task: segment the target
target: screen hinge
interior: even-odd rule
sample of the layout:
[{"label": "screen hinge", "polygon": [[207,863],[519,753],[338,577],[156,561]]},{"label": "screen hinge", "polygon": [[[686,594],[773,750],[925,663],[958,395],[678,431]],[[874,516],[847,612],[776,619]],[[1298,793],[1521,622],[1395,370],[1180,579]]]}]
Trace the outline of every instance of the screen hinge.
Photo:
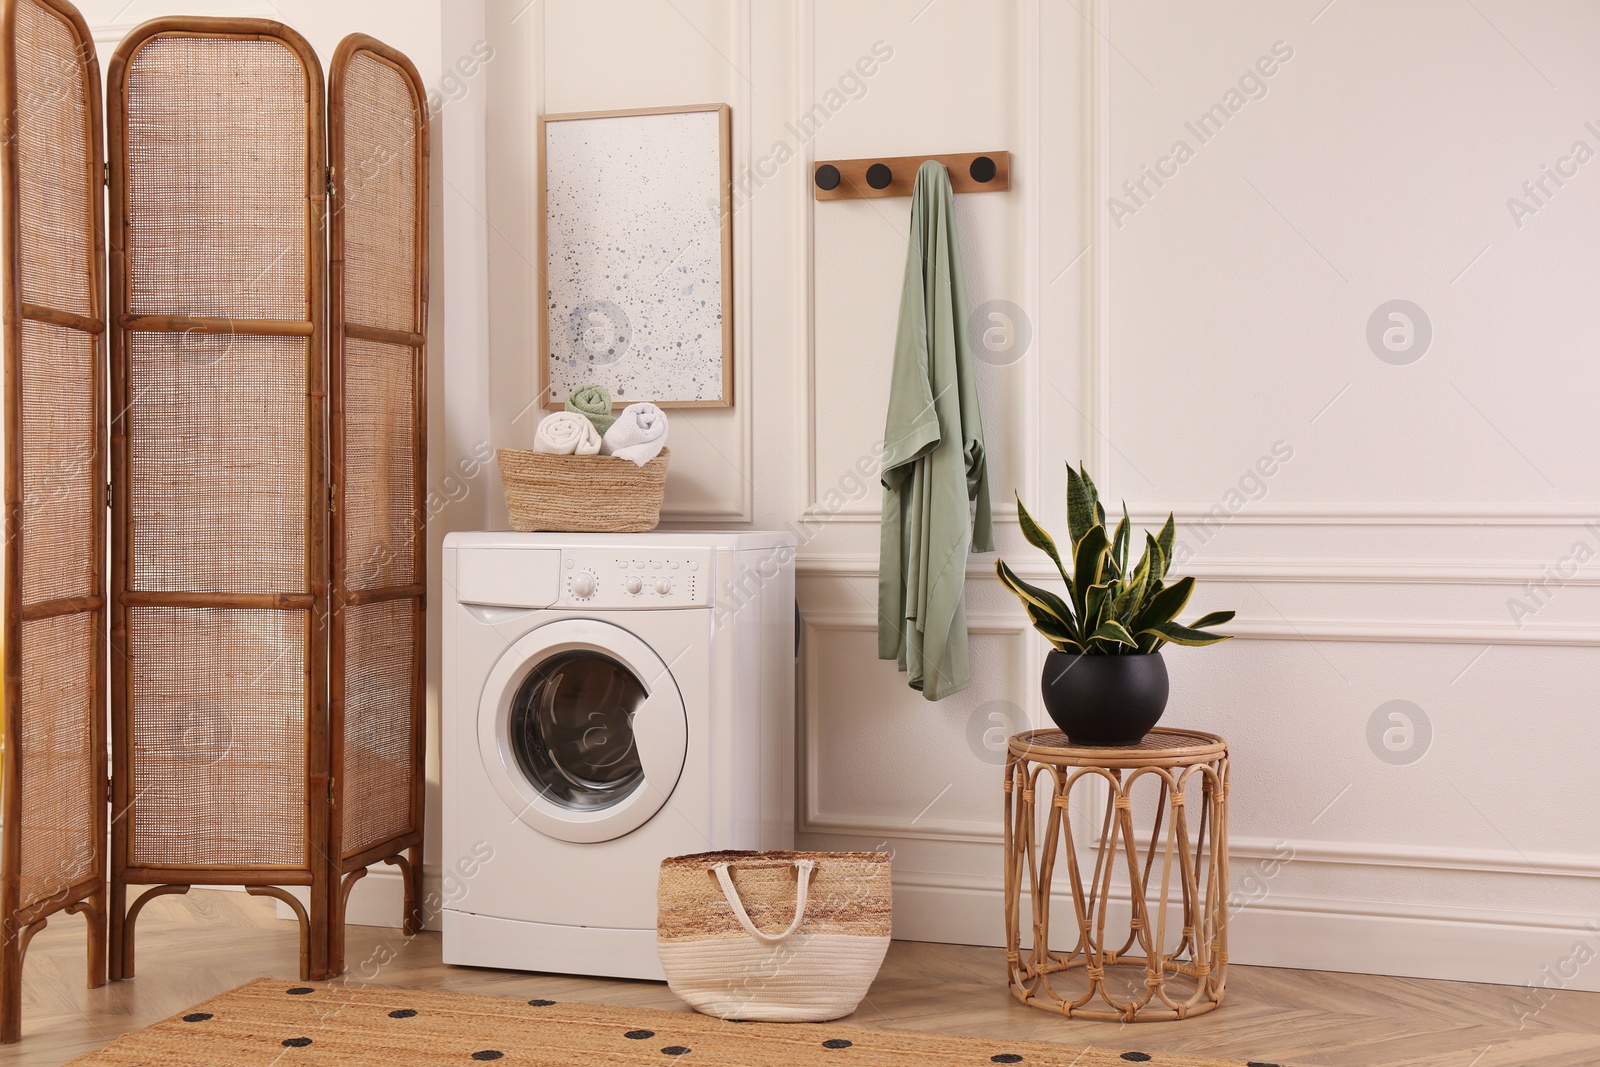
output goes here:
[{"label": "screen hinge", "polygon": [[108,806],[114,803],[114,791],[112,778],[108,776],[105,781],[105,796],[104,801]]},{"label": "screen hinge", "polygon": [[337,500],[338,487],[336,483],[330,483],[329,488],[329,510],[330,514],[336,514],[338,505]]},{"label": "screen hinge", "polygon": [[113,501],[114,483],[109,481],[106,485],[106,507],[110,510],[113,506]]},{"label": "screen hinge", "polygon": [[106,162],[103,167],[103,172],[104,184],[109,187],[111,183],[111,166],[109,162]]},{"label": "screen hinge", "polygon": [[336,168],[329,165],[326,169],[326,191],[331,196],[336,195],[335,183],[336,173]]}]

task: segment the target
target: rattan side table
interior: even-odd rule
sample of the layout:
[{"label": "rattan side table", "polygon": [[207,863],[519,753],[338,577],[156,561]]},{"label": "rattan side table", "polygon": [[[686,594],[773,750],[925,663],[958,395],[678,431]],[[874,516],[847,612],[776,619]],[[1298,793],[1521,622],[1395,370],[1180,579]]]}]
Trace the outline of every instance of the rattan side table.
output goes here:
[{"label": "rattan side table", "polygon": [[[1060,730],[1036,730],[1011,737],[1005,773],[1005,878],[1008,970],[1011,990],[1022,1003],[1071,1017],[1124,1022],[1184,1019],[1213,1010],[1223,1001],[1227,971],[1228,873],[1227,813],[1228,747],[1220,736],[1196,731],[1155,728],[1137,747],[1105,748],[1074,746]],[[1051,952],[1051,891],[1069,887],[1075,928],[1057,941],[1070,949]],[[1075,834],[1069,812],[1087,802],[1104,805],[1097,839]],[[1030,916],[1031,948],[1023,950],[1021,924],[1025,908]],[[1151,819],[1148,837],[1135,831],[1135,809]]]}]

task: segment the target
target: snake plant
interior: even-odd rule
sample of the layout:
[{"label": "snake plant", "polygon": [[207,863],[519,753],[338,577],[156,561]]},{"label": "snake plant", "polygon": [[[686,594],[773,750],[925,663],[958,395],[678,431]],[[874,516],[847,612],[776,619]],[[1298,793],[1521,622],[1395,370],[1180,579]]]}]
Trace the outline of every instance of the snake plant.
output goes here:
[{"label": "snake plant", "polygon": [[1146,549],[1136,565],[1129,567],[1131,529],[1126,509],[1113,534],[1106,533],[1106,515],[1093,482],[1084,468],[1075,471],[1068,465],[1067,504],[1072,566],[1070,572],[1050,534],[1034,521],[1018,497],[1018,516],[1025,539],[1051,557],[1065,582],[1067,597],[1021,580],[1002,559],[995,564],[1000,581],[1022,601],[1034,626],[1058,651],[1074,654],[1109,655],[1150,654],[1167,642],[1192,646],[1216,644],[1229,638],[1208,630],[1233,620],[1235,611],[1214,611],[1185,626],[1175,621],[1190,597],[1196,580],[1191,576],[1166,584],[1175,541],[1175,520],[1170,514],[1158,537],[1145,532]]}]

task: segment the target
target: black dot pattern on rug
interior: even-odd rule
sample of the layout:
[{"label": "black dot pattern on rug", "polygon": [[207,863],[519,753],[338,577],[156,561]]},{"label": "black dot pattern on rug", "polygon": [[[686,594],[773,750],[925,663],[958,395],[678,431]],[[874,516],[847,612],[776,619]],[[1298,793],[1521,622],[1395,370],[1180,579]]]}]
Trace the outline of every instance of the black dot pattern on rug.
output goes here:
[{"label": "black dot pattern on rug", "polygon": [[1260,1061],[1247,1061],[1246,1067],[1280,1067],[1280,1065],[1276,1063],[1271,1063]]},{"label": "black dot pattern on rug", "polygon": [[655,1036],[655,1032],[647,1029],[636,1029],[625,1032],[624,1036],[629,1039],[636,1040],[645,1040]]},{"label": "black dot pattern on rug", "polygon": [[309,1046],[313,1043],[312,1039],[305,1037],[298,1037],[294,1038],[286,1039],[281,1042],[282,1046],[288,1048],[300,1048]]},{"label": "black dot pattern on rug", "polygon": [[388,1017],[395,1019],[407,1019],[417,1016],[418,1012],[413,1009],[399,1009],[388,1013]]},{"label": "black dot pattern on rug", "polygon": [[1146,1062],[1152,1060],[1152,1057],[1148,1054],[1140,1052],[1124,1052],[1120,1058],[1125,1061],[1138,1062]]},{"label": "black dot pattern on rug", "polygon": [[312,994],[316,991],[312,987],[300,986],[290,988],[285,991],[287,995],[296,996]]},{"label": "black dot pattern on rug", "polygon": [[190,1023],[197,1023],[210,1020],[214,1017],[212,1014],[203,1012],[196,1012],[183,1016],[183,1021]]},{"label": "black dot pattern on rug", "polygon": [[530,999],[528,1005],[536,1007],[546,1007],[555,1005],[556,1001],[545,999]]},{"label": "black dot pattern on rug", "polygon": [[1021,1055],[1012,1053],[1005,1053],[996,1055],[991,1057],[991,1062],[1003,1064],[1011,1064],[1023,1062],[1023,1058]]},{"label": "black dot pattern on rug", "polygon": [[686,1055],[692,1051],[689,1047],[673,1045],[675,1046],[667,1046],[661,1049],[662,1054],[676,1057]]},{"label": "black dot pattern on rug", "polygon": [[488,1061],[497,1060],[503,1057],[504,1053],[497,1050],[487,1049],[489,1050],[482,1050],[472,1053],[471,1058],[477,1061]]},{"label": "black dot pattern on rug", "polygon": [[830,1039],[822,1042],[822,1047],[829,1049],[845,1049],[853,1046],[853,1042],[843,1039]]}]

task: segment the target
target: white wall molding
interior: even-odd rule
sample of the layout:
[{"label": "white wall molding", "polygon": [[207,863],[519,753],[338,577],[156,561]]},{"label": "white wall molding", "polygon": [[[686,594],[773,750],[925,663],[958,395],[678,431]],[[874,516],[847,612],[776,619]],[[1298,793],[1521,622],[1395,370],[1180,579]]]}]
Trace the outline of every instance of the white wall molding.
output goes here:
[{"label": "white wall molding", "polygon": [[[1451,907],[1269,894],[1231,914],[1228,952],[1233,963],[1520,985],[1543,981],[1544,969],[1570,957],[1577,942],[1600,947],[1600,927],[1592,916]],[[975,945],[1003,946],[1003,888],[1000,879],[898,870],[894,874],[894,936],[912,940],[956,940]],[[1073,929],[1070,895],[1058,892],[1052,900],[1052,925],[1065,939]],[[1600,966],[1582,967],[1566,988],[1600,991]],[[1109,922],[1127,922],[1127,897],[1114,894]],[[1528,1008],[1535,1011],[1541,1003],[1529,993]]]},{"label": "white wall molding", "polygon": [[1085,405],[1082,447],[1083,463],[1100,485],[1109,485],[1111,462],[1109,427],[1111,411],[1111,275],[1110,236],[1107,213],[1101,209],[1112,186],[1110,117],[1111,73],[1110,0],[1092,0],[1089,32],[1082,34],[1085,49],[1084,76],[1085,166],[1086,170],[1085,229],[1090,244],[1086,273],[1082,375],[1083,398]]},{"label": "white wall molding", "polygon": [[1506,505],[1454,504],[1397,506],[1376,504],[1351,504],[1259,505],[1249,503],[1230,515],[1221,504],[1186,503],[1177,505],[1129,503],[1130,517],[1135,524],[1158,527],[1172,512],[1180,529],[1203,523],[1226,526],[1330,526],[1421,527],[1444,526],[1477,527],[1575,527],[1600,535],[1600,504],[1524,504]]},{"label": "white wall molding", "polygon": [[1476,623],[1472,622],[1291,619],[1280,617],[1241,617],[1228,625],[1228,632],[1237,638],[1252,640],[1298,640],[1360,643],[1501,645],[1539,647],[1590,647],[1600,645],[1600,626],[1532,625],[1520,628],[1511,623]]},{"label": "white wall molding", "polygon": [[[818,675],[821,665],[812,648],[812,635],[819,632],[877,632],[877,616],[870,611],[803,613],[801,622],[806,654],[803,665],[804,689],[800,708],[801,764],[796,780],[800,784],[798,833],[828,832],[825,828],[840,822],[840,816],[824,815],[820,808],[820,787],[815,770],[822,765],[820,720],[815,703],[820,690]],[[973,614],[967,617],[968,632],[975,634],[1022,636],[1032,629],[1025,619],[1006,615]],[[966,841],[986,841],[984,824],[956,824],[955,836],[935,839]],[[923,827],[926,832],[939,833],[948,825],[944,820],[932,819],[924,821],[919,819],[912,828]],[[854,827],[853,832],[871,835],[868,821],[844,817],[843,823]],[[876,834],[880,839],[891,834],[880,831]]]},{"label": "white wall molding", "polygon": [[[1232,863],[1271,859],[1287,866],[1304,864],[1351,867],[1381,867],[1434,872],[1466,872],[1501,876],[1600,879],[1600,856],[1571,853],[1529,853],[1506,849],[1450,848],[1434,846],[1230,836],[1229,849]],[[881,841],[898,839],[997,846],[1003,842],[1003,827],[998,823],[925,818],[915,821],[834,815],[815,818],[809,810],[801,832],[867,838]],[[1148,839],[1139,839],[1141,854],[1148,849]]]},{"label": "white wall molding", "polygon": [[[797,333],[796,400],[796,496],[794,513],[804,515],[813,510],[818,499],[815,458],[817,377],[816,372],[814,197],[812,192],[815,163],[814,141],[805,142],[802,165],[794,177],[795,188],[791,193],[799,207],[795,217],[794,247],[796,254],[793,318]],[[798,0],[795,6],[795,72],[792,102],[799,108],[815,98],[815,0]]]},{"label": "white wall molding", "polygon": [[[752,292],[753,282],[753,222],[749,210],[733,210],[734,247],[732,284],[734,288],[734,416],[738,429],[736,502],[724,507],[690,507],[665,503],[660,514],[664,523],[748,523],[754,521],[754,463],[752,366],[753,362]],[[731,170],[735,178],[750,173],[753,156],[753,83],[751,68],[754,52],[751,0],[740,0],[734,6],[734,37],[738,46],[732,63],[738,74],[733,83],[732,121],[733,125]],[[676,412],[679,424],[698,432],[694,422],[699,413],[692,409]],[[724,414],[716,409],[705,409],[709,413]]]},{"label": "white wall molding", "polygon": [[[1236,558],[1196,559],[1182,565],[1182,572],[1205,581],[1256,583],[1413,585],[1520,586],[1545,579],[1550,562],[1534,560],[1467,560],[1453,561],[1370,558],[1303,557],[1299,558]],[[843,577],[872,577],[877,575],[877,558],[867,554],[805,553],[798,556],[799,573]],[[1018,575],[1031,581],[1059,579],[1053,565],[1029,548],[1028,555],[1007,562]],[[1600,586],[1600,568],[1579,568],[1571,578],[1561,579],[1561,586]],[[993,561],[986,555],[969,558],[968,577],[993,576]]]},{"label": "white wall molding", "polygon": [[[1283,616],[1256,616],[1241,614],[1226,626],[1234,640],[1259,641],[1336,641],[1358,645],[1512,645],[1533,648],[1593,648],[1600,645],[1600,625],[1539,624],[1519,627],[1511,622],[1459,622],[1428,619],[1413,622],[1400,619],[1297,619]],[[1029,625],[1020,610],[1017,623],[1025,633]],[[854,577],[873,577],[877,571],[867,574],[849,574]],[[802,568],[802,577],[817,572]]]}]

